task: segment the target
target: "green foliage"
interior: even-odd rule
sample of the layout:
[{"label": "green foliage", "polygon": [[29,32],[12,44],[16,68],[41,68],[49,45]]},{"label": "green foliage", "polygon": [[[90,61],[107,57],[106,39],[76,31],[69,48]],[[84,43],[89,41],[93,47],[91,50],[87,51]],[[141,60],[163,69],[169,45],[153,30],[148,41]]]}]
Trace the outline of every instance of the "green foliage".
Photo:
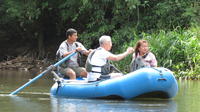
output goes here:
[{"label": "green foliage", "polygon": [[156,5],[154,8],[157,9],[153,12],[156,14],[157,22],[157,27],[160,28],[175,28],[176,26],[180,26],[185,25],[184,22],[190,23],[189,22],[187,17],[184,18],[182,15],[183,11],[184,13],[184,8],[186,8],[186,3],[183,1],[179,1],[179,2],[172,0],[174,1],[170,0],[167,0],[169,1],[164,1],[157,4]]},{"label": "green foliage", "polygon": [[[17,1],[9,0],[5,0],[5,4],[7,8],[6,12],[10,17],[11,18],[16,18],[18,21],[23,22],[33,22],[33,21],[38,19],[41,13],[40,8],[38,6],[37,1],[32,0],[28,1]],[[21,24],[23,24],[22,22]]]},{"label": "green foliage", "polygon": [[[193,74],[198,73],[199,67],[199,52],[198,54],[199,46],[199,38],[200,8],[200,2],[196,0],[121,0],[20,0],[3,0],[0,5],[0,34],[1,40],[11,40],[14,38],[18,38],[33,46],[30,48],[38,48],[39,52],[44,47],[47,49],[54,44],[60,43],[65,37],[65,30],[72,27],[78,30],[79,34],[79,40],[88,48],[94,48],[98,47],[98,40],[101,35],[108,35],[112,36],[113,46],[112,52],[117,53],[121,53],[129,46],[134,46],[136,41],[142,38],[148,39],[151,44],[151,50],[155,53],[157,58],[159,61],[159,66],[163,66],[172,69],[178,73],[184,74],[185,72]],[[128,73],[128,66],[131,60],[131,56],[130,56],[119,63],[114,63],[122,70]],[[48,44],[51,40],[52,44]],[[56,54],[54,50],[52,54]],[[197,27],[190,27],[195,26]]]},{"label": "green foliage", "polygon": [[[194,77],[200,75],[200,62],[200,51],[199,53],[200,45],[200,27],[191,27],[190,29],[186,30],[178,30],[176,29],[172,31],[165,31],[161,30],[157,33],[147,34],[149,33],[142,33],[143,40],[144,39],[145,39],[149,41],[151,51],[155,54],[158,61],[158,66],[160,66],[168,68],[174,71],[177,76],[186,76],[186,75]],[[128,65],[129,65],[131,60],[130,57],[129,57],[124,60],[120,62],[115,64],[127,72]],[[136,37],[136,39],[125,45],[123,45],[122,50],[123,52],[129,46],[134,46],[136,43],[140,38],[141,37]]]},{"label": "green foliage", "polygon": [[182,13],[183,17],[188,17],[192,19],[190,19],[192,24],[194,23],[198,25],[200,25],[199,22],[200,24],[200,2],[196,0],[194,0],[190,1],[190,4],[186,4],[190,6],[188,7],[186,7],[184,12],[183,15]]}]

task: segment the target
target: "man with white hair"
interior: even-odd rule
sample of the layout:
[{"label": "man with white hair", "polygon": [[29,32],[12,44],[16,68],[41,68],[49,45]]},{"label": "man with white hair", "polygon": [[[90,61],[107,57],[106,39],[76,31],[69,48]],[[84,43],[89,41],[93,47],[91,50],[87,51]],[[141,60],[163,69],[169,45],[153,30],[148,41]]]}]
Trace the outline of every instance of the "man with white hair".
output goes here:
[{"label": "man with white hair", "polygon": [[128,55],[132,53],[133,52],[133,48],[131,47],[127,48],[127,50],[123,53],[115,55],[108,51],[110,51],[112,47],[112,44],[111,37],[106,35],[104,35],[100,37],[99,41],[100,47],[95,50],[89,54],[88,58],[87,59],[86,65],[86,69],[88,73],[87,79],[89,80],[87,81],[95,81],[101,78],[107,77],[108,78],[113,78],[117,76],[115,75],[108,74],[110,73],[110,66],[109,61],[118,61],[124,58]]}]

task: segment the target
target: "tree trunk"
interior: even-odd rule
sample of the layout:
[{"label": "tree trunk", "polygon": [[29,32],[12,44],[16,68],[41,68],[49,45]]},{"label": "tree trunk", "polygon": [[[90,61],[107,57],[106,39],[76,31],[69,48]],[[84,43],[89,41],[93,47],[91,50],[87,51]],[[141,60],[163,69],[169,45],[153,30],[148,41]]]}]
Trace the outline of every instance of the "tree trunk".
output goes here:
[{"label": "tree trunk", "polygon": [[38,34],[37,40],[38,38],[38,58],[40,59],[44,58],[45,54],[44,43],[44,38],[41,32]]}]

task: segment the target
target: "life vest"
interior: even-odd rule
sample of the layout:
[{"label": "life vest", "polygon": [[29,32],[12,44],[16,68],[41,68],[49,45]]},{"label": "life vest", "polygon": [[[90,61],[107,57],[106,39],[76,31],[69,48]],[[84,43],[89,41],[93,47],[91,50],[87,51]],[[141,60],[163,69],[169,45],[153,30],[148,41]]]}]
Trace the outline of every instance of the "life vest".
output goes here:
[{"label": "life vest", "polygon": [[[82,55],[79,51],[78,53],[77,61],[79,65],[79,66],[83,66],[82,57]],[[59,61],[63,58],[65,57],[61,56],[59,51],[57,51],[56,56],[56,60]],[[61,67],[66,68],[67,67],[66,63],[67,63],[67,61],[65,62],[60,65]],[[67,47],[68,52],[69,50],[69,46],[67,42],[65,42],[65,43]],[[76,41],[75,44],[76,48],[80,46],[78,44]]]},{"label": "life vest", "polygon": [[142,60],[147,57],[148,53],[147,53],[143,56],[138,56],[134,59],[132,61],[130,65],[130,72],[132,72],[138,69],[145,67],[148,67],[144,64],[146,63]]},{"label": "life vest", "polygon": [[[110,68],[111,68],[110,62],[107,60],[106,64],[102,66],[93,65],[91,64],[91,60],[93,56],[96,51],[101,49],[102,48],[97,48],[99,49],[96,49],[89,54],[87,59],[86,62],[85,67],[87,71],[87,72],[100,73],[101,74],[100,78],[105,79],[110,78],[109,72],[110,73],[111,72]],[[92,68],[95,67],[100,67],[101,68],[101,72],[97,71],[93,71]]]}]

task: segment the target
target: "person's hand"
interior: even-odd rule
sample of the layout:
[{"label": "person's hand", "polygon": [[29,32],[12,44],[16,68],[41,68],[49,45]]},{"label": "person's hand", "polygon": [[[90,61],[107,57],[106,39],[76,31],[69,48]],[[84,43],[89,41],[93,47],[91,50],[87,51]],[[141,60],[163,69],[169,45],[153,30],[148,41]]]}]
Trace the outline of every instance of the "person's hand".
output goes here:
[{"label": "person's hand", "polygon": [[77,47],[76,50],[76,51],[81,52],[83,49],[81,47]]},{"label": "person's hand", "polygon": [[128,54],[130,54],[134,52],[134,48],[132,47],[128,47],[127,50]]},{"label": "person's hand", "polygon": [[89,49],[88,52],[90,53],[95,50],[92,49]]},{"label": "person's hand", "polygon": [[93,51],[95,50],[92,49],[90,49],[85,52],[83,53],[87,56]]}]

